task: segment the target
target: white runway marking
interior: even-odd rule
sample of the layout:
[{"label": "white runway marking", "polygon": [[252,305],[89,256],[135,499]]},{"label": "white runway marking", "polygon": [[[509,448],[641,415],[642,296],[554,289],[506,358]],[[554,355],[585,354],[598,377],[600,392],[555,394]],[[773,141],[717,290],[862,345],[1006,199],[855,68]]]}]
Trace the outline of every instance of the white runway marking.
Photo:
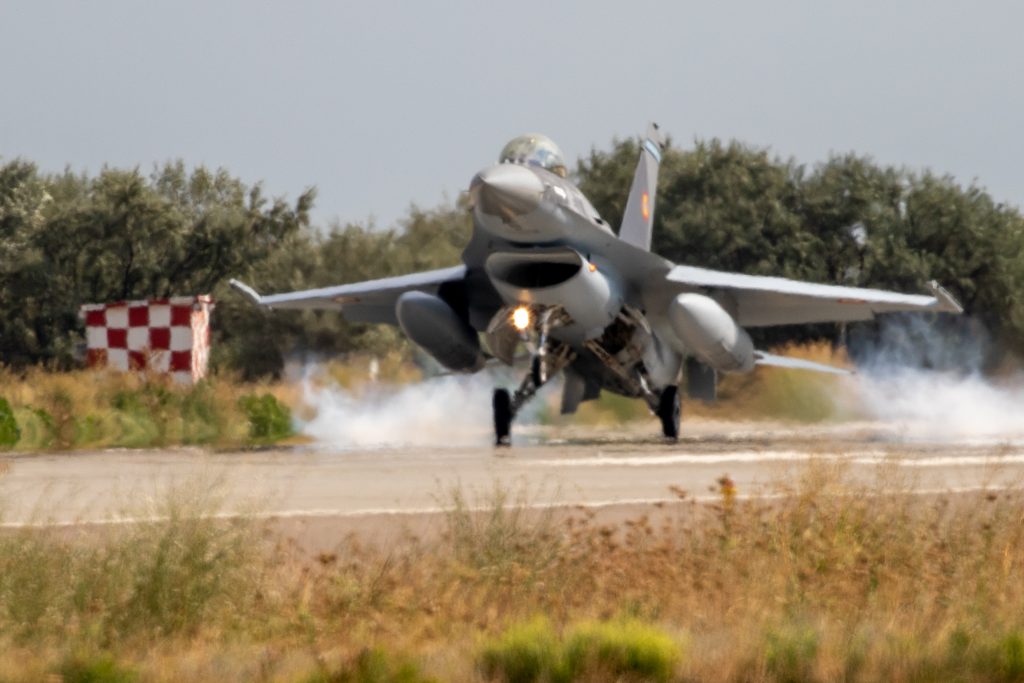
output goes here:
[{"label": "white runway marking", "polygon": [[[379,516],[413,516],[442,514],[450,509],[438,506],[416,508],[370,508],[355,510],[331,509],[295,509],[256,513],[226,512],[203,516],[209,519],[249,519],[266,520],[300,518],[353,518]],[[721,500],[721,494],[712,493],[698,495],[625,499],[577,502],[541,502],[518,504],[514,507],[528,510],[597,509],[620,506],[662,505],[688,502],[713,503]],[[167,516],[125,516],[44,522],[22,521],[0,523],[0,529],[47,528],[70,528],[84,526],[106,526],[159,523],[169,521]],[[979,486],[972,486],[872,492],[867,494],[853,493],[840,495],[866,495],[871,496],[904,495],[922,496],[984,492],[1024,491],[1021,486]],[[767,492],[763,493],[741,493],[735,496],[737,500],[779,500],[791,496],[787,493]],[[465,510],[471,512],[485,512],[493,509],[488,506],[467,506]]]},{"label": "white runway marking", "polygon": [[817,460],[824,460],[866,465],[888,463],[909,467],[952,467],[998,465],[1024,465],[1024,453],[953,456],[916,457],[879,450],[848,453],[819,453],[804,451],[740,451],[727,453],[646,455],[634,456],[604,456],[521,460],[522,464],[546,467],[646,467],[662,465],[714,465],[734,463],[802,462]]}]

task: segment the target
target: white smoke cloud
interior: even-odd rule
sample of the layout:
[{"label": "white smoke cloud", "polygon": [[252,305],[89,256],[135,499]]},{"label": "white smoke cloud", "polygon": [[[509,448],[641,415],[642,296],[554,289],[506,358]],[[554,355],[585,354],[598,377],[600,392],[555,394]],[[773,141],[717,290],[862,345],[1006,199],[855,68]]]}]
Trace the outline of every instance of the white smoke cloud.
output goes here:
[{"label": "white smoke cloud", "polygon": [[989,336],[978,323],[968,320],[949,325],[937,324],[920,316],[890,319],[884,323],[879,341],[860,353],[859,373],[854,382],[856,400],[864,412],[879,421],[895,425],[906,438],[921,440],[952,441],[974,440],[1013,441],[1024,439],[1024,374],[1018,373],[992,378],[983,373],[984,362],[992,349]]},{"label": "white smoke cloud", "polygon": [[978,373],[958,374],[954,372],[904,368],[891,370],[884,374],[873,373],[860,375],[856,383],[857,399],[865,412],[878,421],[894,424],[905,437],[917,440],[957,441],[977,439],[1003,441],[1024,440],[1024,378],[1018,377],[997,384]]},{"label": "white smoke cloud", "polygon": [[[518,385],[514,377],[488,371],[469,376],[463,375],[440,376],[405,385],[383,383],[367,385],[358,392],[344,389],[335,385],[319,386],[308,378],[317,372],[312,368],[303,382],[303,401],[317,412],[313,418],[299,424],[299,431],[320,443],[334,447],[382,448],[408,446],[457,447],[479,447],[493,443],[492,390],[500,385],[512,389]],[[543,405],[543,397],[539,396],[526,406],[513,425],[513,439],[518,438],[516,429],[536,422]]]}]

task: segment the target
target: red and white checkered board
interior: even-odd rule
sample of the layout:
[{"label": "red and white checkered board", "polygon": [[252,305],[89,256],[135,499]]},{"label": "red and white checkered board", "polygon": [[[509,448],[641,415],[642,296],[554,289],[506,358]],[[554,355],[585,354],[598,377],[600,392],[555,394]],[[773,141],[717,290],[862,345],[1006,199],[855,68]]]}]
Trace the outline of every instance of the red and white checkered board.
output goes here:
[{"label": "red and white checkered board", "polygon": [[90,367],[104,366],[124,371],[133,370],[172,374],[176,379],[186,382],[197,381],[206,375],[209,347],[209,318],[212,305],[210,296],[198,296],[84,305],[82,309],[86,326],[87,362]]}]

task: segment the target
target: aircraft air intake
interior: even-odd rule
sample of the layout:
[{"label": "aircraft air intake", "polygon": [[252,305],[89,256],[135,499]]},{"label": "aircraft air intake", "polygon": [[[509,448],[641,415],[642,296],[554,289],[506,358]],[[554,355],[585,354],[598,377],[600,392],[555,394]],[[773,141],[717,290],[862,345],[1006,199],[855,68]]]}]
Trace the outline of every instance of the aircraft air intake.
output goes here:
[{"label": "aircraft air intake", "polygon": [[587,340],[597,336],[615,319],[623,304],[619,287],[594,264],[574,250],[562,247],[516,251],[494,252],[485,262],[485,271],[506,303],[563,307],[574,323],[566,331]]},{"label": "aircraft air intake", "polygon": [[674,298],[669,306],[669,320],[673,331],[686,348],[706,364],[716,370],[726,372],[748,372],[753,369],[755,362],[753,343],[749,335],[718,302],[707,296],[695,293],[683,293]]}]

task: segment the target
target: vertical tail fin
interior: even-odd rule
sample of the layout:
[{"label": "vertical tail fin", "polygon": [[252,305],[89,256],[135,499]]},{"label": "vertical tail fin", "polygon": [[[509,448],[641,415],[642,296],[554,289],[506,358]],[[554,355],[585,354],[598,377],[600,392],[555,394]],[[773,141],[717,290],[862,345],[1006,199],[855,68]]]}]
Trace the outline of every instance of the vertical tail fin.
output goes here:
[{"label": "vertical tail fin", "polygon": [[641,146],[641,154],[628,198],[619,232],[620,239],[647,251],[650,251],[658,170],[665,144],[657,123],[651,123]]}]

